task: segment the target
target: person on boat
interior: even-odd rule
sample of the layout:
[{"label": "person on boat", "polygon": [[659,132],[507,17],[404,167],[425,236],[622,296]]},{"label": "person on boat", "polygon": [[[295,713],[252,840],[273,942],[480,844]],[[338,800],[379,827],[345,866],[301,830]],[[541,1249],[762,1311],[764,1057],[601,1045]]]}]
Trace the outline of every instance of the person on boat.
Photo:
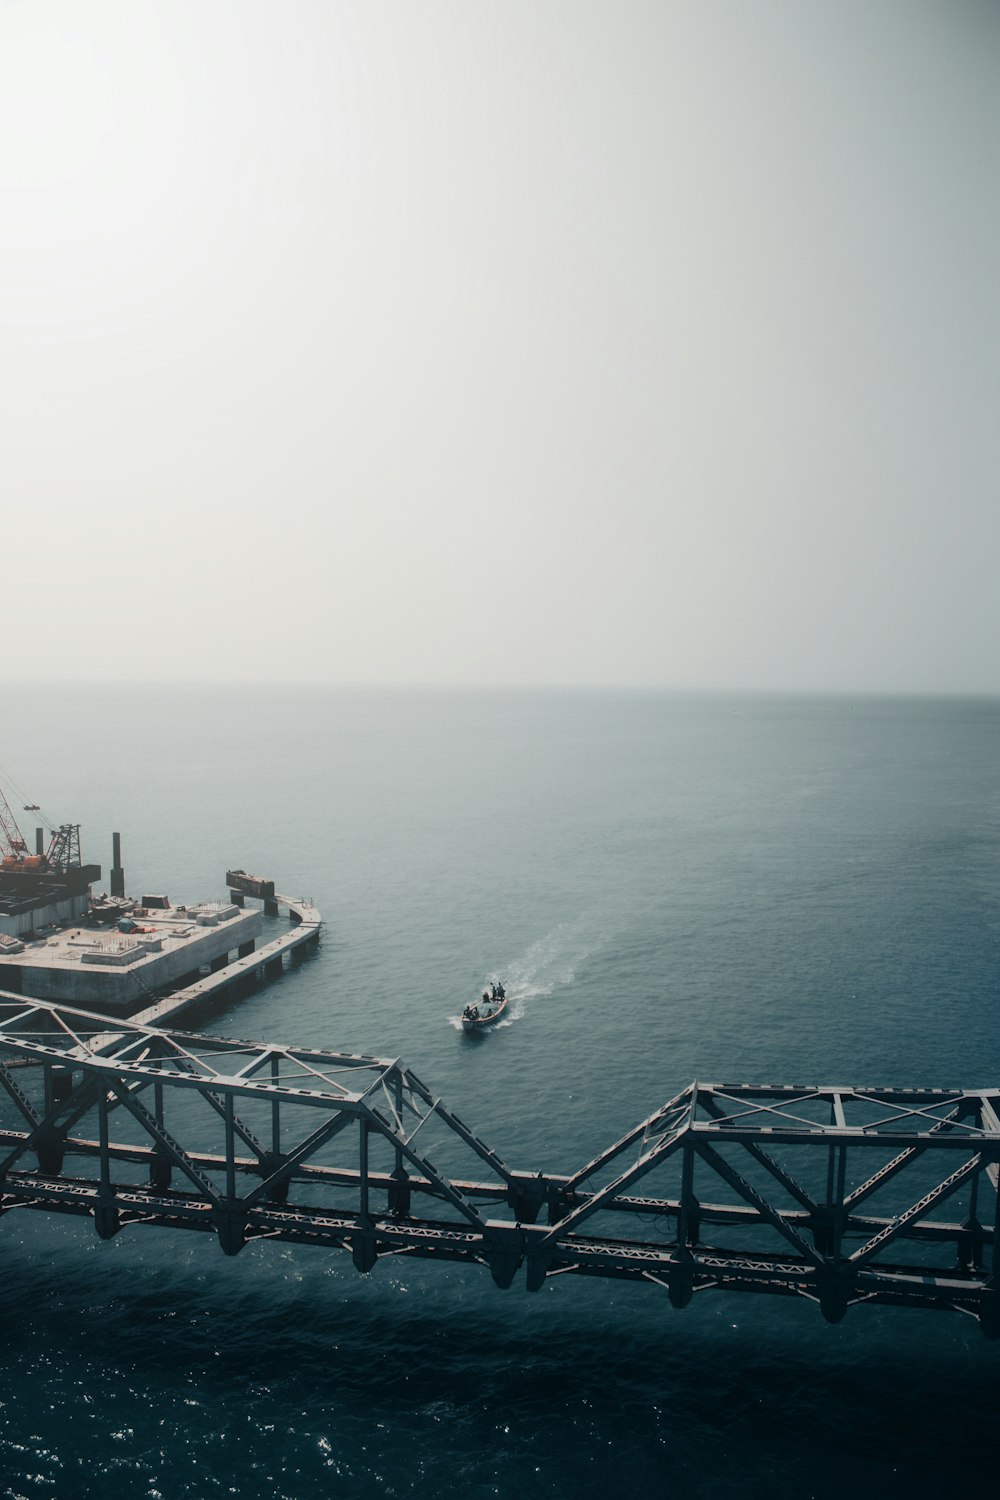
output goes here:
[{"label": "person on boat", "polygon": [[505,988],[499,981],[495,987],[495,998],[501,1002],[505,997]]}]

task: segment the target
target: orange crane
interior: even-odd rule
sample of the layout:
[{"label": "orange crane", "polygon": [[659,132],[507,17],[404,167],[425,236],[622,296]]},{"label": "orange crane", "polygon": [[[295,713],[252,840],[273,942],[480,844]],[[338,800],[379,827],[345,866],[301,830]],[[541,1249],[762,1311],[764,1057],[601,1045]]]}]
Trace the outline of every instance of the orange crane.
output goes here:
[{"label": "orange crane", "polygon": [[[0,867],[8,871],[49,869],[63,871],[82,864],[79,825],[63,824],[55,829],[50,828],[50,841],[48,849],[44,854],[31,855],[6,797],[0,785],[0,832],[2,839],[0,850]],[[25,804],[25,811],[40,812],[37,804]]]},{"label": "orange crane", "polygon": [[3,864],[18,863],[27,856],[28,848],[21,834],[14,815],[0,786],[0,830],[3,836]]}]

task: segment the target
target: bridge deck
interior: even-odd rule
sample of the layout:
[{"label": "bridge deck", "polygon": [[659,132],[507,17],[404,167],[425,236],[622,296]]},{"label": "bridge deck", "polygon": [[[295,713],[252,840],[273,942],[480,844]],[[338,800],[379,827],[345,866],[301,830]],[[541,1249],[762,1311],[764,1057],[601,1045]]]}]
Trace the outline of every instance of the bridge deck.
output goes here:
[{"label": "bridge deck", "polygon": [[860,1301],[967,1312],[992,1336],[999,1334],[1000,1092],[694,1083],[572,1174],[513,1169],[400,1061],[165,1030],[139,1017],[108,1030],[108,1018],[0,993],[0,1213],[19,1208],[87,1216],[103,1238],[140,1225],[212,1231],[227,1255],[260,1238],[346,1250],[363,1273],[389,1255],[482,1266],[504,1288],[523,1270],[529,1291],[556,1275],[600,1276],[656,1287],[678,1308],[705,1290],[728,1290],[807,1298],[832,1322]]}]

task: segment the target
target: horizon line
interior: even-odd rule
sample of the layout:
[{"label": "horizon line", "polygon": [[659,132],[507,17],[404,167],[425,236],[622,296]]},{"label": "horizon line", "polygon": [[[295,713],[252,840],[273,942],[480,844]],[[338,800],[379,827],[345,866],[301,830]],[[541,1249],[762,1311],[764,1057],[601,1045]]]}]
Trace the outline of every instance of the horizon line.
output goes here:
[{"label": "horizon line", "polygon": [[0,678],[0,689],[59,690],[68,689],[257,689],[284,690],[320,689],[349,692],[497,693],[629,693],[680,697],[845,698],[1000,699],[1000,687],[929,687],[761,685],[690,685],[642,682],[502,682],[381,680],[256,678],[68,678]]}]

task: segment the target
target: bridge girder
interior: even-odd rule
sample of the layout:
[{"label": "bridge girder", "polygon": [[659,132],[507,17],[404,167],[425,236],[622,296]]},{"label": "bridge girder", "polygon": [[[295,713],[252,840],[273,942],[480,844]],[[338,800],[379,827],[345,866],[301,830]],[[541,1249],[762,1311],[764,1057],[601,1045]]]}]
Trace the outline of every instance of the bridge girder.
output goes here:
[{"label": "bridge girder", "polygon": [[512,1169],[399,1060],[162,1030],[0,993],[0,1087],[0,1213],[17,1208],[89,1216],[102,1238],[140,1224],[211,1231],[229,1255],[258,1238],[347,1250],[361,1272],[388,1256],[466,1263],[488,1268],[498,1285],[509,1286],[523,1267],[529,1291],[565,1274],[631,1281],[664,1289],[676,1307],[706,1290],[806,1297],[832,1322],[860,1302],[963,1311],[977,1317],[988,1336],[1000,1335],[998,1299],[1000,1092],[985,1090],[692,1084],[571,1175]]}]

